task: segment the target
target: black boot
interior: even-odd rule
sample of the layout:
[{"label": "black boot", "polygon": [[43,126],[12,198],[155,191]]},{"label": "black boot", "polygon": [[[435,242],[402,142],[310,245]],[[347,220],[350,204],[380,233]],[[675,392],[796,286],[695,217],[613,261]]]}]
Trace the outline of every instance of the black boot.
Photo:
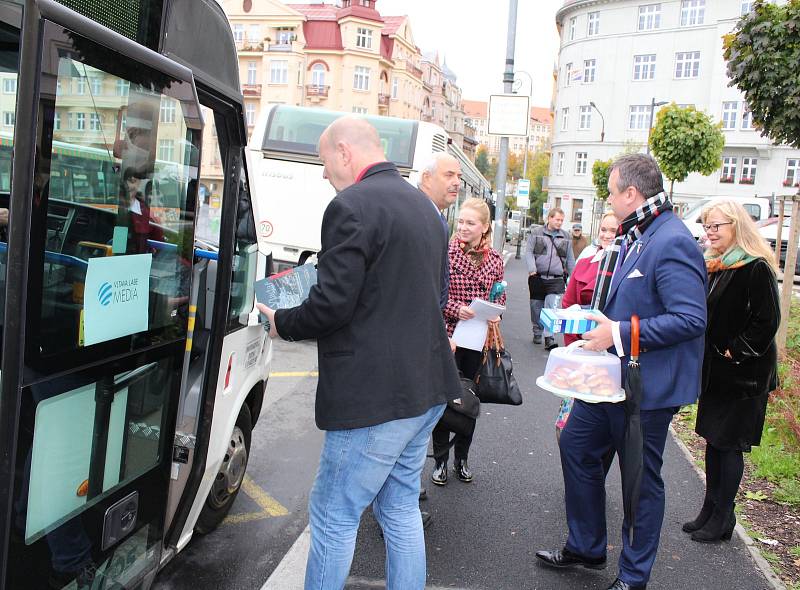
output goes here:
[{"label": "black boot", "polygon": [[706,498],[698,515],[694,520],[686,522],[682,525],[682,530],[687,533],[692,533],[702,528],[707,522],[711,516],[715,505],[713,501],[707,498]]},{"label": "black boot", "polygon": [[711,516],[702,528],[692,533],[691,538],[694,541],[704,543],[717,543],[723,540],[727,541],[731,539],[736,523],[736,518],[734,512],[733,507],[726,509],[715,508]]},{"label": "black boot", "polygon": [[549,351],[554,349],[558,347],[558,345],[555,340],[554,337],[548,337],[550,336],[544,338],[544,348]]},{"label": "black boot", "polygon": [[466,458],[463,460],[456,460],[454,466],[454,470],[459,480],[463,482],[472,482],[473,476],[468,466]]},{"label": "black boot", "polygon": [[431,479],[434,484],[441,486],[447,485],[447,461],[436,461],[435,467],[431,475]]}]

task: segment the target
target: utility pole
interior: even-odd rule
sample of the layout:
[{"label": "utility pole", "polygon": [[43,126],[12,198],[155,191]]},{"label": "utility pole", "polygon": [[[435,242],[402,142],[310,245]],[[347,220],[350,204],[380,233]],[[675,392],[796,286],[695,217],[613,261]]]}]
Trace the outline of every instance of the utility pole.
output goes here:
[{"label": "utility pole", "polygon": [[[506,179],[508,163],[508,149],[509,139],[506,135],[500,138],[500,149],[496,179],[496,195],[494,238],[494,249],[502,253],[505,242],[505,229],[504,231]],[[518,0],[509,0],[509,10],[506,59],[503,79],[504,87],[504,93],[509,94],[513,93],[515,43]]]}]

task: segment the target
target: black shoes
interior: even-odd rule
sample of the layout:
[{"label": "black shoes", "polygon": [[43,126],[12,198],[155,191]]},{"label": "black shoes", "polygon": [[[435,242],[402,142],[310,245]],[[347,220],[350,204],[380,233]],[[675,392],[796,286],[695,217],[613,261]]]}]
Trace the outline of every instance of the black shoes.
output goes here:
[{"label": "black shoes", "polygon": [[466,483],[473,481],[473,475],[469,469],[468,465],[466,460],[455,460],[454,471],[459,480]]},{"label": "black shoes", "polygon": [[431,480],[435,485],[443,486],[447,484],[447,461],[439,462],[437,461],[434,469],[431,475]]},{"label": "black shoes", "polygon": [[541,344],[542,342],[542,335],[540,334],[534,334],[533,337],[533,343],[536,344]]},{"label": "black shoes", "polygon": [[646,584],[642,585],[631,585],[617,578],[606,590],[646,590]]},{"label": "black shoes", "polygon": [[535,556],[548,566],[559,568],[565,568],[575,566],[582,566],[586,568],[598,570],[606,568],[606,558],[588,558],[572,552],[565,548],[561,550],[547,551],[538,551]]},{"label": "black shoes", "polygon": [[544,348],[549,351],[554,349],[558,347],[558,345],[555,340],[554,337],[548,337],[550,336],[544,338]]},{"label": "black shoes", "polygon": [[736,523],[736,519],[733,508],[726,510],[720,510],[715,508],[711,516],[702,528],[692,533],[691,538],[694,541],[704,543],[717,543],[723,540],[727,541],[731,539]]},{"label": "black shoes", "polygon": [[684,523],[682,527],[683,532],[692,533],[702,528],[707,522],[713,513],[714,503],[709,500],[705,500],[699,514],[694,520]]}]

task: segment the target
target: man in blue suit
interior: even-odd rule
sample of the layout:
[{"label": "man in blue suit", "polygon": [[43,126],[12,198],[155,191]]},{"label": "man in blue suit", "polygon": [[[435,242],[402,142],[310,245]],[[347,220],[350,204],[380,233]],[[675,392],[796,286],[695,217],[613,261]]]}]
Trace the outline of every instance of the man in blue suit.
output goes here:
[{"label": "man in blue suit", "polygon": [[[609,350],[622,357],[622,377],[624,382],[631,339],[630,317],[635,314],[641,318],[640,359],[643,388],[641,419],[643,435],[643,472],[632,545],[623,533],[618,576],[607,590],[645,590],[655,558],[663,519],[665,495],[660,469],[670,420],[681,405],[695,403],[699,393],[706,317],[706,270],[700,249],[682,222],[672,212],[672,205],[663,193],[663,177],[654,159],[641,153],[619,157],[610,168],[608,202],[621,224],[617,238],[603,258],[592,305],[605,313],[597,328],[583,335],[588,350]],[[605,403],[591,404],[577,400],[560,440],[569,536],[562,550],[536,552],[542,563],[555,567],[581,566],[596,569],[605,569],[607,540],[603,456],[611,448],[622,454],[626,415],[622,404]]]}]

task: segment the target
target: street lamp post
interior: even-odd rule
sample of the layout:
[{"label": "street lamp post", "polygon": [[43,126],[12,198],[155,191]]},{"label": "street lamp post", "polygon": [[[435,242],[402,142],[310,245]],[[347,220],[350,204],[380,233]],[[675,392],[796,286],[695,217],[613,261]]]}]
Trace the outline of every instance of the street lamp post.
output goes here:
[{"label": "street lamp post", "polygon": [[596,110],[600,116],[602,125],[601,130],[600,142],[604,142],[604,126],[605,128],[604,116],[593,101],[590,101],[590,106]]},{"label": "street lamp post", "polygon": [[662,106],[668,104],[666,101],[662,101],[656,102],[654,96],[651,100],[651,107],[650,111],[648,129],[647,140],[646,153],[648,154],[650,153],[649,140],[653,122],[654,113],[655,107]]}]

